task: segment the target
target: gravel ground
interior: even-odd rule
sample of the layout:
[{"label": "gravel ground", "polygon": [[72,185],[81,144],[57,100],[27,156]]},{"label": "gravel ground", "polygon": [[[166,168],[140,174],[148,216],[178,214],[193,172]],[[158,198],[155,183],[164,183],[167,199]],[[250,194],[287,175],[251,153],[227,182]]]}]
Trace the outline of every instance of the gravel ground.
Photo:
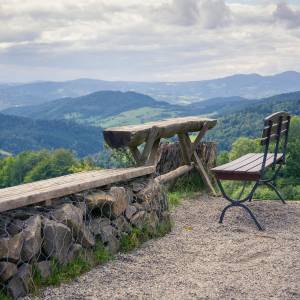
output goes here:
[{"label": "gravel ground", "polygon": [[222,225],[218,224],[218,218],[221,210],[227,203],[222,199],[199,196],[194,199],[187,200],[172,213],[175,224],[172,233],[160,239],[148,242],[141,248],[129,254],[118,256],[114,261],[96,268],[69,284],[64,284],[57,288],[48,288],[42,291],[40,299],[173,299],[300,299],[300,202],[289,202],[286,206],[277,201],[258,201],[248,204],[267,229],[263,232],[259,232],[243,210],[236,208],[229,210]]}]

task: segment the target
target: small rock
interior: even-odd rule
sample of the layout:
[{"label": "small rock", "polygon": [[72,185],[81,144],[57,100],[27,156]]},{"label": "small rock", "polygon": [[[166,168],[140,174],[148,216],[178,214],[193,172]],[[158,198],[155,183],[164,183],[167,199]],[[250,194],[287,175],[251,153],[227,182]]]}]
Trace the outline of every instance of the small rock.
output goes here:
[{"label": "small rock", "polygon": [[138,212],[132,217],[130,221],[132,225],[140,229],[142,229],[144,227],[145,221],[146,212],[144,211],[140,211]]},{"label": "small rock", "polygon": [[33,282],[32,273],[32,266],[29,264],[26,263],[22,265],[21,266],[18,270],[17,276],[19,276],[22,280],[26,289],[26,290],[28,293],[31,287]]},{"label": "small rock", "polygon": [[21,278],[17,276],[15,276],[8,282],[7,289],[8,293],[13,300],[18,299],[22,297],[26,296],[27,292],[25,287]]},{"label": "small rock", "polygon": [[45,261],[38,262],[36,265],[37,269],[38,270],[40,274],[42,279],[47,279],[51,274],[51,266],[49,261],[45,260]]},{"label": "small rock", "polygon": [[159,201],[159,199],[163,193],[160,184],[156,183],[155,181],[151,181],[146,187],[137,194],[138,201],[143,204],[147,206],[147,211],[155,210],[159,210],[161,209]]},{"label": "small rock", "polygon": [[15,235],[21,232],[23,229],[25,225],[25,221],[18,219],[14,219],[9,225],[7,229],[8,233],[13,236],[14,235]]},{"label": "small rock", "polygon": [[68,226],[72,229],[77,229],[77,227],[80,227],[83,223],[83,214],[81,209],[69,203],[67,203],[56,209],[52,212],[52,215],[53,219],[64,224]]},{"label": "small rock", "polygon": [[102,227],[110,225],[110,220],[107,218],[94,218],[89,222],[88,226],[92,233],[96,236],[101,235],[101,229]]},{"label": "small rock", "polygon": [[19,260],[21,251],[22,250],[23,240],[23,234],[22,232],[12,237],[4,238],[0,238],[0,259],[9,259],[16,262]]},{"label": "small rock", "polygon": [[8,292],[13,299],[17,299],[26,295],[30,290],[33,284],[32,273],[32,266],[28,264],[23,264],[18,270],[17,274],[9,281],[7,288]]},{"label": "small rock", "polygon": [[116,254],[119,250],[120,246],[120,242],[119,241],[116,237],[112,236],[109,241],[108,240],[107,246],[109,253],[114,254]]},{"label": "small rock", "polygon": [[117,230],[112,226],[111,225],[101,226],[101,234],[100,232],[101,239],[103,243],[107,243],[110,242],[111,239],[115,238],[117,234]]},{"label": "small rock", "polygon": [[129,197],[124,187],[112,187],[108,193],[101,191],[91,193],[88,195],[86,197],[87,204],[90,211],[94,213],[92,215],[105,216],[111,219],[115,218],[122,214],[126,209],[128,205],[129,201]]},{"label": "small rock", "polygon": [[135,207],[137,211],[144,211],[145,209],[145,207],[140,203],[134,203],[131,205]]},{"label": "small rock", "polygon": [[114,199],[114,204],[112,208],[113,215],[116,217],[120,216],[126,209],[128,206],[129,202],[128,195],[124,187],[112,187],[109,192],[112,196]]},{"label": "small rock", "polygon": [[[11,218],[5,215],[2,215],[0,219],[0,237],[7,237],[9,233],[8,231],[9,225],[11,221]],[[15,232],[17,233],[11,234],[12,235],[16,234],[19,232]]]},{"label": "small rock", "polygon": [[81,245],[76,243],[75,245],[74,243],[70,250],[68,254],[68,262],[72,261],[74,258],[78,257],[82,250],[83,249]]},{"label": "small rock", "polygon": [[88,208],[91,211],[97,209],[97,208],[101,210],[106,205],[113,202],[113,200],[112,195],[108,194],[107,192],[101,191],[97,191],[90,193],[84,197]]},{"label": "small rock", "polygon": [[81,243],[84,247],[91,247],[95,245],[95,240],[88,228],[86,228],[83,222],[83,213],[81,209],[71,204],[64,204],[64,205],[54,211],[52,216],[58,221],[68,226],[72,231],[75,239]]},{"label": "small rock", "polygon": [[65,225],[61,223],[54,221],[46,220],[44,224],[44,237],[43,248],[45,252],[49,257],[53,257],[57,258],[60,263],[64,264],[67,260],[68,253],[73,243],[72,240],[72,234],[70,229]]},{"label": "small rock", "polygon": [[133,182],[132,184],[132,188],[133,192],[137,193],[138,192],[142,190],[143,188],[144,190],[145,184],[146,183],[137,182]]},{"label": "small rock", "polygon": [[137,208],[135,206],[131,205],[129,205],[126,210],[125,213],[126,218],[129,220],[131,219],[133,215],[137,212]]},{"label": "small rock", "polygon": [[170,224],[172,222],[170,213],[168,212],[170,211],[164,211],[159,214],[159,218],[160,222]]},{"label": "small rock", "polygon": [[85,216],[87,213],[87,206],[85,202],[79,201],[81,202],[76,202],[75,204],[77,208],[79,208],[81,211],[83,216]]},{"label": "small rock", "polygon": [[38,255],[40,253],[42,240],[41,233],[41,217],[38,215],[30,217],[27,221],[26,219],[26,226],[24,230],[23,231],[24,241],[22,250],[21,255],[23,261],[27,262]]},{"label": "small rock", "polygon": [[84,227],[86,226],[82,227],[80,231],[78,231],[76,235],[77,237],[76,239],[83,247],[88,248],[93,247],[95,244],[95,239],[93,235],[90,230],[86,227]]},{"label": "small rock", "polygon": [[118,231],[118,235],[121,236],[123,232],[130,233],[132,229],[130,225],[127,220],[126,220],[124,216],[120,216],[111,223],[116,227]]},{"label": "small rock", "polygon": [[159,224],[159,219],[157,215],[153,210],[151,213],[146,214],[145,219],[145,225],[147,229],[149,232],[154,234],[156,232],[158,224]]},{"label": "small rock", "polygon": [[13,275],[17,273],[17,266],[14,264],[10,262],[0,262],[0,275],[1,281],[5,282],[6,281],[12,277]]}]

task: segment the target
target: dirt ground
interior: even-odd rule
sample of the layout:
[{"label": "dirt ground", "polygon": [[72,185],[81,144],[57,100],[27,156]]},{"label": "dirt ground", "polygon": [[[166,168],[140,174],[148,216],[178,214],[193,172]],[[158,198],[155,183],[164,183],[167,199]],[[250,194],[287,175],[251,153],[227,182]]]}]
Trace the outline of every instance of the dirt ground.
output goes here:
[{"label": "dirt ground", "polygon": [[172,232],[161,239],[149,241],[141,248],[129,254],[122,254],[108,264],[100,266],[85,274],[71,283],[62,285],[57,288],[46,288],[38,299],[161,299],[300,299],[300,202],[289,202],[285,206],[279,201],[256,201],[249,204],[258,218],[265,227],[265,231],[259,232],[243,210],[239,208],[229,210],[222,225],[218,223],[219,214],[227,202],[219,198],[211,198],[202,195],[186,201],[173,212],[173,217],[175,224]]}]

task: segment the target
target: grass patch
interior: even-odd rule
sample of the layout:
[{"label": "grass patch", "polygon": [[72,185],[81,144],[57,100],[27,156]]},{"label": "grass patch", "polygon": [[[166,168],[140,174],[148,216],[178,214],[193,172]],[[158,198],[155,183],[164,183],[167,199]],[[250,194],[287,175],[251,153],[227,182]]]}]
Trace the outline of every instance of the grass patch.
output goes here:
[{"label": "grass patch", "polygon": [[37,268],[33,265],[33,284],[32,295],[38,295],[39,289],[46,286],[56,286],[62,283],[70,282],[71,280],[92,269],[94,266],[105,263],[113,259],[113,257],[104,246],[101,242],[97,241],[95,248],[89,252],[83,250],[79,255],[66,265],[62,265],[55,259],[50,260],[51,268],[51,274],[47,279],[43,279],[40,273]]},{"label": "grass patch", "polygon": [[170,232],[172,228],[172,224],[170,220],[169,220],[159,224],[154,232],[149,230],[147,227],[141,228],[143,229],[135,228],[129,234],[123,235],[120,241],[120,251],[123,252],[129,252],[139,247],[145,242],[151,239],[159,238],[165,235]]},{"label": "grass patch", "polygon": [[175,187],[168,191],[168,199],[170,207],[173,208],[181,204],[183,199],[191,197],[203,190],[205,189],[205,187],[199,175],[196,171],[193,171],[188,174],[178,179],[177,183],[176,183]]},{"label": "grass patch", "polygon": [[10,300],[10,298],[9,297],[3,289],[1,289],[0,292],[0,300]]}]

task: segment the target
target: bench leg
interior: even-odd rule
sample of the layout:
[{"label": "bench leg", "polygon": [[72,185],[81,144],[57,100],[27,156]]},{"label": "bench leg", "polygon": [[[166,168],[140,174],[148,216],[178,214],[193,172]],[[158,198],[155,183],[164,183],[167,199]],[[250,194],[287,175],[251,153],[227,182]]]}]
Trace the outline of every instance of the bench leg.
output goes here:
[{"label": "bench leg", "polygon": [[226,193],[220,181],[221,180],[217,180],[218,185],[222,194],[224,197],[226,199],[231,203],[225,207],[222,212],[220,216],[219,223],[223,223],[224,218],[227,210],[232,207],[241,207],[245,209],[249,214],[253,220],[259,230],[263,230],[263,228],[258,221],[253,213],[248,206],[246,206],[243,202],[251,200],[257,187],[258,187],[259,183],[257,181],[255,184],[248,196],[241,200],[235,200],[229,197]]},{"label": "bench leg", "polygon": [[270,182],[265,182],[265,184],[275,191],[275,192],[282,202],[283,204],[287,204],[286,203],[281,194],[277,188],[276,185]]},{"label": "bench leg", "polygon": [[241,207],[245,209],[249,214],[260,231],[264,230],[263,229],[262,227],[249,207],[248,208],[245,204],[238,202],[240,201],[236,201],[232,203],[225,207],[221,214],[220,218],[219,223],[223,223],[223,220],[226,212],[229,208],[234,207]]}]

